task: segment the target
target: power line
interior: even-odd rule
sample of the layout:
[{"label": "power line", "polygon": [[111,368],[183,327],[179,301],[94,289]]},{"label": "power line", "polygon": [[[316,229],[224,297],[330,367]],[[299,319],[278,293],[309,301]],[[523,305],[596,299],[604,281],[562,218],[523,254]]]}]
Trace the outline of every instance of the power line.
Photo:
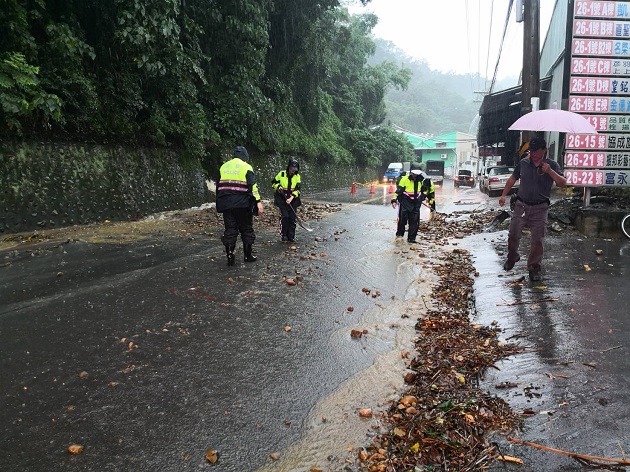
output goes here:
[{"label": "power line", "polygon": [[488,89],[487,88],[488,74],[488,68],[490,60],[490,46],[492,34],[493,20],[494,0],[492,0],[491,8],[490,25],[488,39],[488,44],[486,62],[486,70],[484,75],[485,81],[484,86],[484,90]]},{"label": "power line", "polygon": [[495,85],[498,72],[499,64],[504,43],[510,18],[513,5],[513,0],[509,1],[508,9],[505,22],[504,29],[499,49],[497,60],[493,77],[488,93],[491,93]]}]

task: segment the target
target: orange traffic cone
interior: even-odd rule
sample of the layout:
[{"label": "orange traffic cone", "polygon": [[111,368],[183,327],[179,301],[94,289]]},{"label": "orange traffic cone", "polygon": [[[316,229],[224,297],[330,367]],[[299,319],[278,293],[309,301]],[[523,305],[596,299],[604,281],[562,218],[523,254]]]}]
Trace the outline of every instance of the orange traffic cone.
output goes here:
[{"label": "orange traffic cone", "polygon": [[356,193],[356,186],[354,182],[353,182],[351,186],[351,193],[354,194]]},{"label": "orange traffic cone", "polygon": [[374,184],[371,184],[370,189],[370,194],[374,194],[375,192],[375,188]]}]

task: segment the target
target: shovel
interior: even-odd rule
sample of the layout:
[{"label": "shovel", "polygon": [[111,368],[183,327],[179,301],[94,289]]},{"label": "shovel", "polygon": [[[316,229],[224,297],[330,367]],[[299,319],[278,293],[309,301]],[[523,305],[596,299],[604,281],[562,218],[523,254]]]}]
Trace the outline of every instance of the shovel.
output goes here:
[{"label": "shovel", "polygon": [[296,217],[296,221],[299,226],[305,230],[309,232],[311,232],[314,230],[305,226],[300,218],[297,214],[294,208],[289,204],[288,206],[291,208],[294,213]]},{"label": "shovel", "polygon": [[484,232],[488,232],[495,229],[498,226],[507,219],[512,217],[512,212],[510,211],[502,210],[484,230]]}]

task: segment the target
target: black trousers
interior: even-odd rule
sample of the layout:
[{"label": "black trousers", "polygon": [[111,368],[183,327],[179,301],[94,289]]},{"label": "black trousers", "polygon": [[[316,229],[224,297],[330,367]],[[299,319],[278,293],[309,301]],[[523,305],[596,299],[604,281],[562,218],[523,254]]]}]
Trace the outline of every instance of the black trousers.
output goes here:
[{"label": "black trousers", "polygon": [[296,222],[297,218],[295,210],[291,205],[284,202],[278,205],[281,217],[280,222],[280,232],[282,236],[289,240],[295,240]]},{"label": "black trousers", "polygon": [[408,235],[407,237],[408,241],[412,241],[416,239],[419,227],[420,209],[408,209],[401,205],[399,216],[397,231],[397,236],[404,236],[405,226],[408,222]]},{"label": "black trousers", "polygon": [[235,246],[239,233],[244,244],[253,244],[255,240],[255,233],[253,227],[253,214],[249,208],[237,208],[235,209],[227,210],[223,211],[224,225],[224,232],[222,238],[223,245]]}]

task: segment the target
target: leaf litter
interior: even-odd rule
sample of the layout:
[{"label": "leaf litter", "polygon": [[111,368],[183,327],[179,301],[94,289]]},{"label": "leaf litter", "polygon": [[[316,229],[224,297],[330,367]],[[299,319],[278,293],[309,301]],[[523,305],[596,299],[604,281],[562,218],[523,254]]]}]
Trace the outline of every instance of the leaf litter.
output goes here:
[{"label": "leaf litter", "polygon": [[[514,412],[505,401],[479,389],[478,384],[487,368],[499,368],[494,364],[499,360],[524,350],[517,344],[499,341],[500,327],[486,327],[471,323],[469,317],[474,308],[473,288],[475,271],[468,251],[457,249],[442,252],[433,269],[440,279],[432,288],[432,302],[420,316],[416,325],[418,336],[415,343],[417,357],[410,361],[409,370],[404,376],[407,387],[401,399],[392,403],[383,416],[381,429],[370,445],[359,452],[358,459],[362,470],[373,472],[390,472],[402,470],[443,470],[474,471],[487,470],[492,462],[499,460],[501,456],[496,446],[489,439],[490,433],[507,434],[522,425],[523,416]],[[437,245],[447,245],[446,240],[456,231],[461,234],[477,232],[487,224],[486,218],[472,218],[464,225],[443,217],[428,222],[424,232]],[[501,460],[518,463],[519,458],[505,457]]]}]

